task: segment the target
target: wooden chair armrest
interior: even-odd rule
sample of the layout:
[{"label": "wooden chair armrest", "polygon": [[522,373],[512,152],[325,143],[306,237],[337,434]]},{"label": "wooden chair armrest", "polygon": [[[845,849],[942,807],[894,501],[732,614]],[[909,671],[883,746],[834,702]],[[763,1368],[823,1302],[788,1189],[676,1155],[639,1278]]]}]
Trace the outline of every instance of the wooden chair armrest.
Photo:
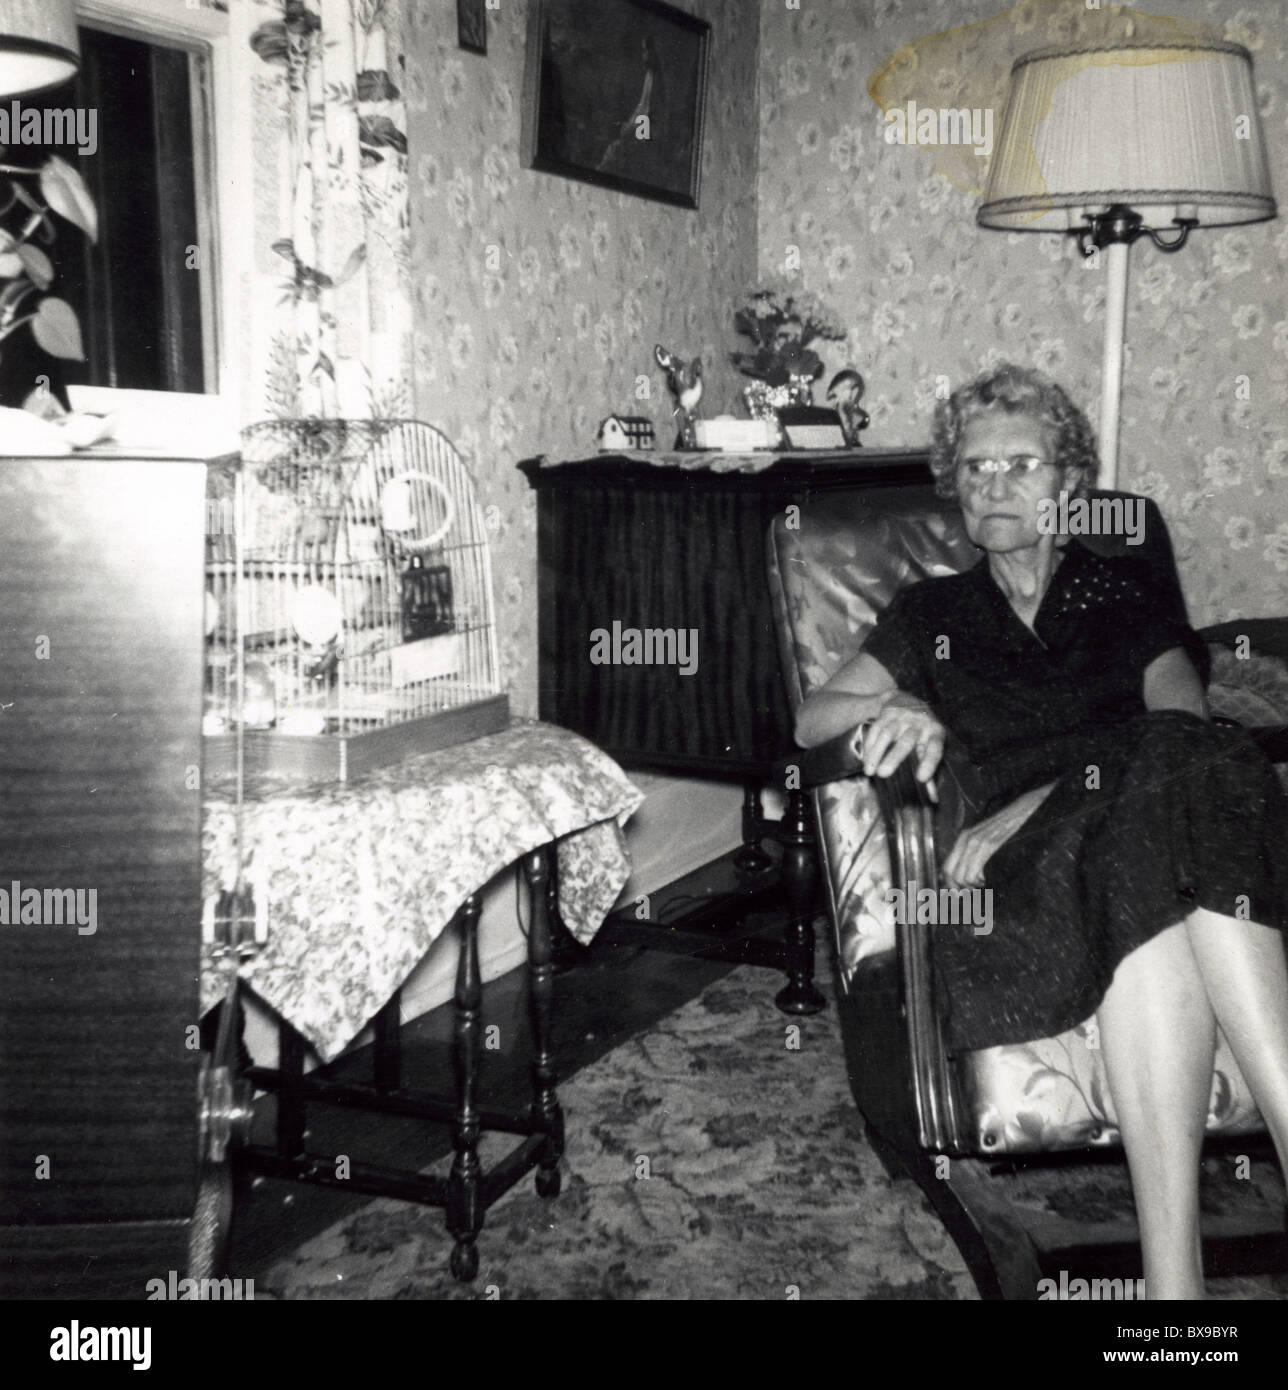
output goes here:
[{"label": "wooden chair armrest", "polygon": [[794,782],[794,789],[807,790],[863,772],[861,750],[863,733],[867,726],[865,722],[821,744],[800,751],[780,761],[774,768],[774,783],[780,788]]},{"label": "wooden chair armrest", "polygon": [[[932,1152],[955,1152],[959,1149],[958,1101],[935,1007],[931,937],[933,926],[915,921],[915,912],[897,924],[896,931],[915,1110],[921,1145]],[[870,779],[886,827],[893,887],[903,888],[910,884],[938,891],[939,881],[935,827],[936,807],[925,786],[914,777],[912,759],[905,759],[890,777]],[[861,746],[867,722],[784,760],[774,767],[777,785],[803,791],[862,773]]]},{"label": "wooden chair armrest", "polygon": [[[934,925],[916,921],[916,912],[906,912],[896,928],[913,1095],[921,1145],[930,1152],[958,1152],[961,1146],[960,1107],[935,998],[932,941]],[[931,801],[925,785],[917,781],[908,758],[890,779],[874,779],[887,828],[893,888],[907,889],[909,885],[938,892],[941,885],[936,838],[936,804]]]}]

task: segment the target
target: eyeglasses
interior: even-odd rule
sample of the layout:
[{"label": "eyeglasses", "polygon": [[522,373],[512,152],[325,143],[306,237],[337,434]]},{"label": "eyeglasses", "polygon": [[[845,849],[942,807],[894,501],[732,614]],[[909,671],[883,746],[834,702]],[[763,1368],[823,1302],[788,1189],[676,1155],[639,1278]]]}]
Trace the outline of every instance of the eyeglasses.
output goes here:
[{"label": "eyeglasses", "polygon": [[959,466],[971,481],[980,481],[998,473],[1023,478],[1031,475],[1047,462],[1042,457],[1026,454],[1020,454],[1007,458],[970,458],[963,460]]}]

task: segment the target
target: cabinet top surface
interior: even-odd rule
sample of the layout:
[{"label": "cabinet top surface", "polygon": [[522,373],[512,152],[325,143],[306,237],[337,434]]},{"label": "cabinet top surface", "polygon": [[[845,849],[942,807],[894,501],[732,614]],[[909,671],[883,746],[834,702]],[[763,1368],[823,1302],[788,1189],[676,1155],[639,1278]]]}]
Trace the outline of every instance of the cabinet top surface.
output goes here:
[{"label": "cabinet top surface", "polygon": [[747,487],[778,487],[785,483],[838,484],[929,481],[928,447],[899,449],[802,450],[773,452],[675,451],[640,450],[628,453],[600,453],[584,457],[561,459],[539,454],[518,464],[533,487],[624,481],[660,487],[725,485]]}]

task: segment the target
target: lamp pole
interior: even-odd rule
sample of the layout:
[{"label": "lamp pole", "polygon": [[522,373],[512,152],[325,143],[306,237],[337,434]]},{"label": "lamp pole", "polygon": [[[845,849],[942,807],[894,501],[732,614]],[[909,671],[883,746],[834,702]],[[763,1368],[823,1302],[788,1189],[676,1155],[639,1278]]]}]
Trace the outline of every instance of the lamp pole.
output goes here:
[{"label": "lamp pole", "polygon": [[1102,386],[1099,439],[1100,472],[1097,485],[1108,490],[1116,487],[1124,352],[1129,255],[1131,244],[1141,235],[1147,236],[1159,250],[1172,254],[1183,246],[1191,229],[1199,224],[1196,218],[1173,218],[1177,233],[1168,241],[1156,230],[1144,227],[1141,215],[1124,204],[1114,204],[1101,213],[1082,213],[1087,225],[1070,230],[1085,257],[1104,252],[1108,278],[1106,297],[1106,324],[1102,358]]},{"label": "lamp pole", "polygon": [[1102,360],[1102,387],[1098,445],[1100,464],[1098,486],[1107,490],[1116,488],[1122,381],[1125,346],[1126,305],[1130,243],[1116,240],[1105,248],[1105,262],[1108,275],[1106,297],[1106,321]]}]

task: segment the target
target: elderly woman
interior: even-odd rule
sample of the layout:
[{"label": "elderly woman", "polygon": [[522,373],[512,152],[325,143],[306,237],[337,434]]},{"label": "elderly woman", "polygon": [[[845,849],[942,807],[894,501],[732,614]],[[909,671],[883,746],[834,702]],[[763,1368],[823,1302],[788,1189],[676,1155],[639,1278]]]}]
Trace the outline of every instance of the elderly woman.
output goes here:
[{"label": "elderly woman", "polygon": [[1091,429],[1063,390],[1035,371],[1005,365],[960,389],[937,409],[933,466],[941,494],[955,498],[982,561],[965,573],[913,583],[891,603],[861,651],[801,706],[796,736],[807,747],[867,722],[862,749],[867,775],[888,776],[909,756],[921,781],[931,781],[951,740],[943,775],[960,776],[972,814],[943,865],[950,883],[993,889],[992,933],[939,933],[934,951],[947,1002],[949,1047],[968,1050],[1053,1036],[1095,1014],[1136,1198],[1148,1295],[1156,1299],[1203,1296],[1197,1178],[1218,1026],[1223,1030],[1288,1173],[1288,983],[1283,934],[1288,928],[1288,805],[1269,763],[1243,732],[1208,724],[1203,684],[1186,649],[1194,637],[1137,556],[1105,558],[1048,525],[1062,494],[1085,494],[1097,466]]}]

